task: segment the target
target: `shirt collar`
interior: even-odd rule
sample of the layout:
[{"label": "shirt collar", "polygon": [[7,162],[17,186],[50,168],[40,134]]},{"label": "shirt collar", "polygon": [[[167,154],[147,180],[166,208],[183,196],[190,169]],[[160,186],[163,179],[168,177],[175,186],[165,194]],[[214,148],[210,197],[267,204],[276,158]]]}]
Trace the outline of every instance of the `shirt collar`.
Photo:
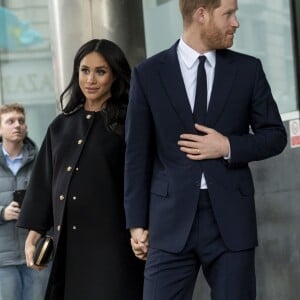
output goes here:
[{"label": "shirt collar", "polygon": [[[3,146],[3,143],[2,145],[2,150],[5,157],[10,159],[12,160],[12,159],[9,154],[5,149]],[[14,157],[13,161],[14,160],[18,159],[20,159],[18,160],[23,159],[23,150],[18,156]]]},{"label": "shirt collar", "polygon": [[178,46],[178,51],[183,61],[187,68],[191,68],[195,63],[198,59],[199,55],[205,55],[207,61],[212,68],[215,68],[216,62],[216,51],[214,50],[209,51],[204,53],[205,54],[199,53],[185,43],[181,36]]}]

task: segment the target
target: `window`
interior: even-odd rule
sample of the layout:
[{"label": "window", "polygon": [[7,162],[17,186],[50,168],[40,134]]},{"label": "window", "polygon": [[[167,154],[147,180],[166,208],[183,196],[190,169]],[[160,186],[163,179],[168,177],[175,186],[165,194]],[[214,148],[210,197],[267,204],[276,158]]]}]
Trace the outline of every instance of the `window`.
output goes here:
[{"label": "window", "polygon": [[28,135],[39,145],[44,137],[47,126],[56,114],[56,103],[53,82],[53,75],[49,36],[49,22],[47,0],[9,0],[0,2],[0,103],[4,104],[17,102],[25,106],[26,114],[26,119],[28,127]]},{"label": "window", "polygon": [[[299,110],[296,98],[296,78],[295,55],[293,52],[291,9],[287,0],[239,0],[239,5],[238,18],[240,22],[240,28],[238,29],[232,49],[255,56],[261,59],[275,98],[278,104],[281,113],[287,113]],[[164,49],[169,47],[180,37],[182,30],[182,23],[178,5],[178,0],[162,1],[148,0],[143,0],[143,6],[145,27],[146,49],[148,57]]]}]

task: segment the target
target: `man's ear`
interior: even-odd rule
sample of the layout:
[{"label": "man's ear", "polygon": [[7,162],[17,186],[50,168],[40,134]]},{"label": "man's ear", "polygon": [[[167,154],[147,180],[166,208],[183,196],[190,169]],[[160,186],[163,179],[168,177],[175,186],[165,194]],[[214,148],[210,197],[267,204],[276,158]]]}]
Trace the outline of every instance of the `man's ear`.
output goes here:
[{"label": "man's ear", "polygon": [[196,9],[193,15],[193,20],[201,24],[204,24],[206,19],[206,16],[208,12],[207,11],[204,7],[200,7]]}]

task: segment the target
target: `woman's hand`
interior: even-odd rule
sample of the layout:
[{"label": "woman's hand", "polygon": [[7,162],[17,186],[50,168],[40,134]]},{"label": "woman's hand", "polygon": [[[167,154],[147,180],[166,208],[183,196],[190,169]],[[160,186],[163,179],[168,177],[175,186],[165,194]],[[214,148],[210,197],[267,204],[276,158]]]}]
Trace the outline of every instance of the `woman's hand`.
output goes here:
[{"label": "woman's hand", "polygon": [[30,230],[26,239],[25,244],[25,252],[26,262],[27,266],[36,270],[41,270],[45,268],[45,266],[38,266],[34,264],[33,258],[36,247],[36,244],[39,239],[41,236],[41,234],[35,231],[31,230]]}]

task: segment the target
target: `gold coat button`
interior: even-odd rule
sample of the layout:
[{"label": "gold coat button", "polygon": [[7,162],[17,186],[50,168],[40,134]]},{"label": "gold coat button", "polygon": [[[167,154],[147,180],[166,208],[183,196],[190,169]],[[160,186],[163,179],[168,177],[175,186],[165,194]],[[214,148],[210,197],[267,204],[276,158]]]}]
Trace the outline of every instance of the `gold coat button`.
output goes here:
[{"label": "gold coat button", "polygon": [[60,200],[64,200],[64,195],[60,195],[59,198]]},{"label": "gold coat button", "polygon": [[84,142],[82,141],[84,140],[80,139],[77,141],[78,145],[80,145]]},{"label": "gold coat button", "polygon": [[77,226],[73,225],[72,228],[74,230],[78,229],[77,228]]},{"label": "gold coat button", "polygon": [[78,198],[75,196],[73,196],[72,199],[75,200]]},{"label": "gold coat button", "polygon": [[87,114],[89,115],[86,115],[86,119],[91,119],[92,115],[91,114]]},{"label": "gold coat button", "polygon": [[57,231],[60,231],[60,225],[57,226]]},{"label": "gold coat button", "polygon": [[67,170],[69,173],[72,169],[72,167],[70,166],[69,167],[68,165]]}]

